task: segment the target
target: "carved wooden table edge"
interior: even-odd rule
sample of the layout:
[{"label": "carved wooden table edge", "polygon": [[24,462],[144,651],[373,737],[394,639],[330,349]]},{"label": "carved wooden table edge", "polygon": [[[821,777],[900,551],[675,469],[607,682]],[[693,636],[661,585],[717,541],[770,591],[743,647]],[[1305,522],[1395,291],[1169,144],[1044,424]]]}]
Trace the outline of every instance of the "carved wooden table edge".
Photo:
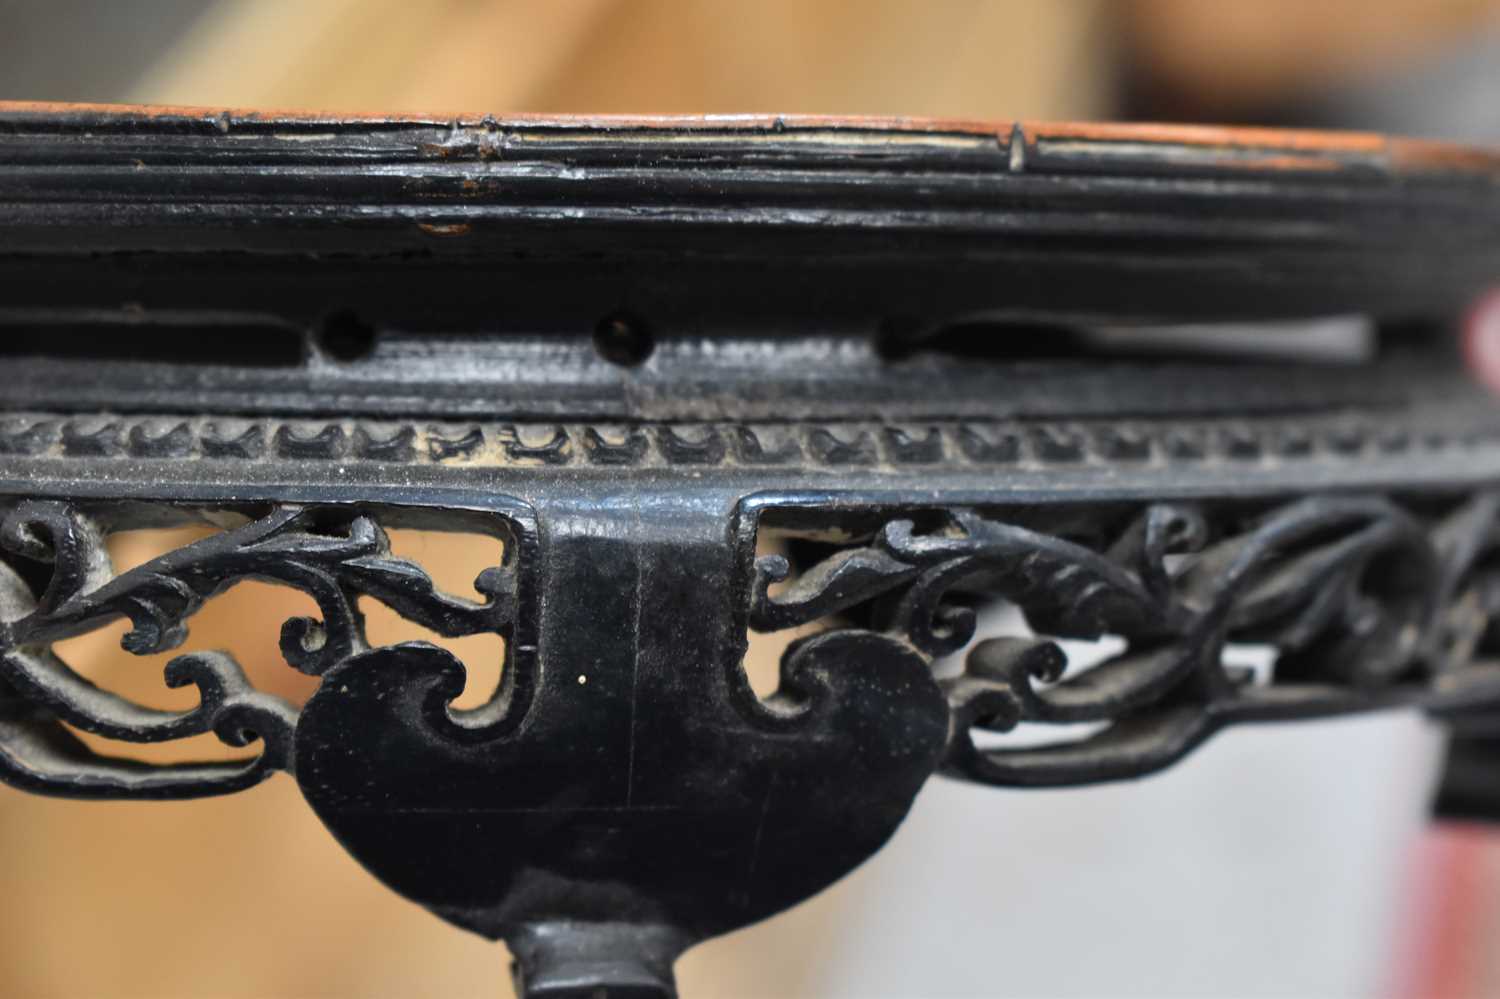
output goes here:
[{"label": "carved wooden table edge", "polygon": [[[0,104],[0,350],[7,382],[0,428],[0,778],[22,790],[87,799],[193,797],[238,791],[285,770],[332,833],[375,877],[445,920],[510,945],[524,995],[671,995],[673,961],[688,946],[782,911],[832,883],[882,847],[932,774],[1014,789],[1140,778],[1168,767],[1229,726],[1416,708],[1460,731],[1440,807],[1457,815],[1500,815],[1492,728],[1500,713],[1500,417],[1453,347],[1458,316],[1500,272],[1500,156],[1387,137],[1175,126],[1009,124],[750,116],[628,119],[300,113]],[[202,605],[244,579],[301,589],[319,612],[281,625],[281,655],[320,684],[301,707],[258,690],[228,652],[193,648],[170,659],[164,682],[201,693],[193,710],[159,711],[94,686],[53,646],[126,618],[125,650],[142,655],[182,649]],[[456,710],[465,665],[433,643],[371,646],[359,607],[371,599],[440,636],[501,635],[503,680],[483,706]],[[388,531],[407,526],[488,535],[504,547],[467,597],[445,592],[422,564],[392,555]],[[154,765],[94,751],[76,732],[137,744],[211,733],[248,753],[236,761]],[[116,572],[108,541],[123,530],[193,523],[215,528],[200,540]],[[750,634],[794,630],[774,693],[756,692],[742,667]],[[1310,359],[1306,319],[1358,315],[1358,350]],[[1007,740],[1016,727],[1085,724],[1087,733],[1040,744]],[[1058,641],[1112,637],[1117,652],[1070,665]],[[1025,623],[990,635],[984,608],[1014,606]],[[1247,643],[1273,650],[1269,669],[1246,670],[1233,653]]]}]

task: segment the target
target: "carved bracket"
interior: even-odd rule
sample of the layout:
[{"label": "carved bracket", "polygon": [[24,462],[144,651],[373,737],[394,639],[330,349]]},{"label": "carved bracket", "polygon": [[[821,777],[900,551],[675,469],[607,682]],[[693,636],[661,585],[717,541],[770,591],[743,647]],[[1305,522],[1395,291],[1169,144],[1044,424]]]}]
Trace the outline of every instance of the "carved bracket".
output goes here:
[{"label": "carved bracket", "polygon": [[[519,502],[497,515],[427,510],[422,522],[472,527],[478,518],[505,541],[505,557],[475,580],[479,602],[445,594],[419,564],[393,557],[382,522],[403,523],[411,510],[334,503],[215,508],[17,499],[0,522],[0,777],[24,789],[80,797],[186,797],[239,790],[285,768],[339,841],[389,886],[456,924],[511,943],[527,994],[565,994],[582,983],[670,994],[672,961],[686,946],[777,912],[833,882],[884,844],[931,772],[1002,785],[1063,785],[1139,776],[1167,766],[1225,725],[1415,705],[1437,712],[1500,704],[1500,669],[1490,623],[1500,602],[1496,493],[1410,500],[1355,494],[1272,501],[1092,503],[953,507],[796,497],[746,501],[727,516],[713,499],[684,493],[658,504],[553,501],[536,518]],[[322,680],[302,709],[255,690],[227,652],[185,651],[166,665],[167,684],[197,686],[201,704],[183,713],[153,710],[96,687],[59,657],[52,644],[125,617],[124,649],[140,655],[179,648],[203,603],[247,578],[294,587],[313,597],[321,617],[285,621],[279,646],[287,663]],[[494,632],[507,642],[502,683],[478,709],[454,710],[466,673],[454,655],[427,642],[370,648],[358,599],[371,598],[443,637]],[[246,760],[157,766],[93,753],[70,729],[133,743],[211,733],[233,746],[261,745]],[[112,571],[106,541],[112,531],[174,519],[210,520],[226,529],[123,572]],[[821,625],[787,649],[776,691],[758,698],[743,671],[747,632]],[[1024,748],[985,743],[1021,724],[1094,723],[1086,738]],[[1071,667],[1057,641],[1115,637],[1124,648],[1090,667]],[[1240,642],[1271,650],[1269,677],[1235,667],[1226,652]],[[1018,607],[1025,629],[981,636],[984,607]],[[765,532],[783,537],[785,553],[754,555]]]}]

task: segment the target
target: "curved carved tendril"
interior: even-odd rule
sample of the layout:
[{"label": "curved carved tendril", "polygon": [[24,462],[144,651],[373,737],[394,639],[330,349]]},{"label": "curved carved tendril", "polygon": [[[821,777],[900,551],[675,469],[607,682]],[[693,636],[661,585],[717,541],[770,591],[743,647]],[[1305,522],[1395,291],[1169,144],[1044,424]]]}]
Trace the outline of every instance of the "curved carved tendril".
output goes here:
[{"label": "curved carved tendril", "polygon": [[[255,691],[236,660],[224,652],[196,652],[174,657],[164,669],[168,687],[197,686],[200,704],[182,712],[154,710],[97,687],[52,652],[50,643],[101,627],[119,616],[131,621],[121,646],[137,656],[170,650],[184,642],[190,617],[209,599],[243,579],[256,579],[296,587],[314,598],[322,618],[292,618],[282,624],[281,649],[289,664],[315,675],[367,648],[356,598],[367,593],[406,617],[447,636],[505,629],[515,616],[515,579],[511,565],[487,569],[475,583],[486,599],[477,603],[447,595],[415,564],[390,556],[386,533],[367,515],[294,507],[280,508],[262,518],[164,554],[115,577],[101,530],[77,509],[58,502],[26,501],[15,506],[0,524],[0,547],[51,569],[40,599],[15,571],[0,560],[0,777],[41,792],[103,797],[190,796],[236,790],[293,765],[292,749],[297,710],[277,697]],[[224,743],[241,748],[260,741],[259,755],[239,762],[155,766],[94,754],[58,723],[125,742],[159,742],[212,732]]]},{"label": "curved carved tendril", "polygon": [[[1150,504],[1109,544],[1096,547],[961,510],[952,512],[948,529],[932,534],[914,534],[912,519],[894,519],[862,546],[848,549],[815,564],[773,598],[766,587],[789,576],[789,565],[777,556],[759,560],[751,605],[751,626],[763,629],[868,605],[873,628],[901,638],[931,657],[954,651],[970,642],[974,631],[973,596],[1015,603],[1039,637],[984,640],[968,654],[962,675],[943,681],[953,718],[948,767],[966,777],[998,783],[1074,783],[1137,775],[1166,765],[1227,723],[1409,703],[1437,704],[1454,682],[1500,684],[1500,667],[1468,662],[1500,603],[1500,573],[1474,573],[1496,544],[1500,498],[1484,493],[1434,524],[1381,497],[1317,498],[1290,503],[1249,521],[1178,504]],[[969,730],[1008,731],[1023,722],[1103,722],[1107,727],[1080,741],[1041,747],[977,749]],[[1107,633],[1125,638],[1125,650],[1076,675],[1065,675],[1066,658],[1050,637],[1093,639]],[[1231,642],[1257,643],[1274,649],[1276,686],[1263,688],[1224,661]],[[1435,680],[1458,669],[1464,679]]]}]

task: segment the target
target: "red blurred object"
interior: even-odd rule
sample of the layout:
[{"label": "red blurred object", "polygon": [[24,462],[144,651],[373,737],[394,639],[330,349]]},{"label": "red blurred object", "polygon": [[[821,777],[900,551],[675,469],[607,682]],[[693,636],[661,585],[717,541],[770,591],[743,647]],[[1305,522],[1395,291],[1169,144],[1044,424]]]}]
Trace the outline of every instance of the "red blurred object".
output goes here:
[{"label": "red blurred object", "polygon": [[1480,298],[1465,317],[1462,333],[1464,355],[1468,366],[1475,377],[1493,392],[1500,394],[1500,286]]}]

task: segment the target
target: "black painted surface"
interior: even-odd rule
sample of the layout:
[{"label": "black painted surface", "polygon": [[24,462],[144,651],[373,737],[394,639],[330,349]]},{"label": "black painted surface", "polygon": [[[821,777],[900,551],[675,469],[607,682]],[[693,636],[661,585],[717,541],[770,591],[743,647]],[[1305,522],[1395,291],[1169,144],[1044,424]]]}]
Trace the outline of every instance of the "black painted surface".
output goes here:
[{"label": "black painted surface", "polygon": [[782,694],[768,707],[751,695],[739,666],[744,631],[725,586],[732,577],[721,517],[668,501],[649,514],[588,508],[547,518],[537,698],[508,735],[453,727],[441,704],[462,688],[460,666],[438,648],[407,645],[354,657],[333,671],[302,714],[297,743],[298,780],[313,807],[352,853],[392,887],[454,922],[493,938],[554,941],[550,958],[529,969],[526,943],[516,950],[528,987],[543,994],[582,961],[629,965],[632,955],[614,951],[615,934],[651,939],[662,952],[626,974],[670,988],[670,959],[694,942],[765,917],[814,893],[857,865],[886,840],[937,762],[947,738],[947,706],[923,659],[891,638],[859,632],[810,638],[786,661]]},{"label": "black painted surface", "polygon": [[[1357,136],[772,120],[725,123],[370,120],[9,106],[0,115],[0,734],[0,778],[31,791],[83,798],[179,798],[235,791],[287,769],[333,833],[381,880],[455,924],[509,942],[527,995],[666,995],[682,948],[795,905],[859,864],[887,840],[932,772],[1010,787],[1074,785],[1154,774],[1232,725],[1412,706],[1461,723],[1499,704],[1500,413],[1467,376],[1446,334],[1457,309],[1500,268],[1494,157]],[[52,644],[129,617],[129,652],[179,649],[200,606],[244,578],[287,584],[314,597],[320,615],[281,624],[283,658],[322,681],[302,710],[255,691],[229,654],[197,649],[174,657],[164,679],[202,693],[190,712],[158,712],[101,690],[73,671]],[[1080,323],[1200,319],[1309,315],[1343,310],[1416,320],[1416,331],[1334,364],[1217,350],[1154,356],[1078,341]],[[458,713],[463,664],[425,643],[369,648],[358,606],[367,598],[440,635],[498,634],[505,642],[504,680],[489,704]],[[392,526],[482,532],[505,543],[471,600],[445,593],[386,542]],[[252,754],[237,762],[154,766],[90,750],[68,726],[128,744],[211,732]],[[119,530],[210,523],[221,532],[123,573],[111,566],[106,542]],[[775,694],[757,698],[742,667],[748,631],[823,628],[789,648]],[[1443,809],[1490,815],[1481,755],[1461,741]],[[1095,724],[1089,736],[1021,748],[993,740],[1019,725]],[[1124,649],[1090,670],[1071,669],[1055,640],[1107,636]],[[1021,608],[1032,634],[976,634],[976,610],[1001,600]],[[1272,675],[1255,679],[1224,661],[1239,641],[1273,648]]]}]

